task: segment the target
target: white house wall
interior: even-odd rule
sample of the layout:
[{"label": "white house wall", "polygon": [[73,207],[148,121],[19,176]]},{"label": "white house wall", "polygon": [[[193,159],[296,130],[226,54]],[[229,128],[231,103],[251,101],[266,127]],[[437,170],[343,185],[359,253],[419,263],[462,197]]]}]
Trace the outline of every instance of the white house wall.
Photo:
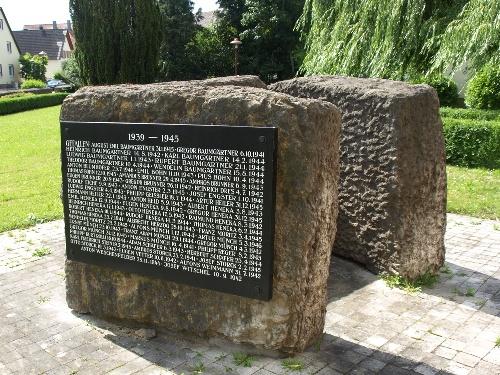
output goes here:
[{"label": "white house wall", "polygon": [[[0,86],[9,85],[13,85],[19,82],[19,61],[20,55],[13,37],[11,32],[9,29],[7,21],[2,11],[0,11],[0,23],[3,23],[3,29],[0,28],[0,63],[2,66],[2,73],[0,77]],[[14,75],[9,75],[9,65],[14,65]],[[11,52],[8,52],[7,45],[9,41],[11,45]]]},{"label": "white house wall", "polygon": [[66,39],[60,50],[59,56],[60,60],[49,60],[48,63],[46,73],[46,79],[53,78],[55,73],[62,72],[63,67],[63,63],[67,60],[67,56],[72,52],[68,42],[67,39]]},{"label": "white house wall", "polygon": [[46,74],[46,79],[53,78],[55,73],[60,72],[62,72],[62,68],[63,62],[64,60],[49,60],[47,65]]}]

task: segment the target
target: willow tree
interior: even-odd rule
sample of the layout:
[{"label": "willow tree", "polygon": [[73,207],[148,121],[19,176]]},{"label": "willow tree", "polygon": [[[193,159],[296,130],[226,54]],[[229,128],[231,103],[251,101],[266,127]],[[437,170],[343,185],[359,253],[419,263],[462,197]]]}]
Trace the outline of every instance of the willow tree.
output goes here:
[{"label": "willow tree", "polygon": [[443,31],[466,0],[329,0],[306,0],[303,13],[297,26],[305,39],[306,47],[306,54],[301,70],[307,74],[333,74],[401,79],[424,73],[427,67],[431,65],[432,59],[439,46],[439,41]]},{"label": "willow tree", "polygon": [[433,70],[441,71],[444,69],[449,69],[456,70],[466,63],[468,68],[474,71],[480,70],[485,64],[500,65],[500,0],[470,0],[464,7],[462,11],[455,20],[449,23],[442,37],[440,48],[436,55]]},{"label": "willow tree", "polygon": [[86,84],[142,83],[152,82],[157,76],[161,38],[160,14],[157,0],[70,0],[70,9],[77,46],[75,56],[82,77],[82,81]]}]

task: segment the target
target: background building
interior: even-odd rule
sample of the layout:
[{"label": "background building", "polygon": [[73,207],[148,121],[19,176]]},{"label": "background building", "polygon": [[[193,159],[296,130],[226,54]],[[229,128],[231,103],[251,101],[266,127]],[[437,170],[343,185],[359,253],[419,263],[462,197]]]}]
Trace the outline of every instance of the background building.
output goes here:
[{"label": "background building", "polygon": [[17,44],[7,19],[2,8],[0,6],[0,88],[6,88],[17,87],[19,84],[19,66],[20,50]]},{"label": "background building", "polygon": [[19,46],[21,54],[28,53],[33,55],[40,54],[46,54],[48,58],[48,62],[46,76],[48,78],[52,78],[56,72],[61,72],[63,67],[63,63],[72,55],[75,44],[70,21],[58,24],[55,20],[52,24],[29,25],[25,25],[24,30],[12,32]]}]

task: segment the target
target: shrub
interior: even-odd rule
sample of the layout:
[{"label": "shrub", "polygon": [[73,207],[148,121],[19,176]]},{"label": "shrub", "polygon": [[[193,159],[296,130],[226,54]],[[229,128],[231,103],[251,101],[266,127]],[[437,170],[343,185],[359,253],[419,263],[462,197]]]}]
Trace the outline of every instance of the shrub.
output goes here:
[{"label": "shrub", "polygon": [[66,78],[64,76],[62,72],[57,72],[53,74],[55,75],[54,76],[53,78],[57,80],[60,80],[66,82]]},{"label": "shrub", "polygon": [[23,82],[21,86],[21,89],[43,88],[47,87],[46,86],[45,82],[44,82],[40,80],[32,79],[28,79]]},{"label": "shrub", "polygon": [[31,95],[19,97],[9,98],[0,98],[0,115],[8,114],[13,113],[40,108],[57,105],[61,104],[66,96],[69,94],[65,93],[52,93],[54,94],[49,94]]},{"label": "shrub", "polygon": [[487,65],[471,79],[468,85],[465,98],[466,105],[472,108],[481,109],[500,109],[500,67],[489,65]]},{"label": "shrub", "polygon": [[63,78],[62,80],[71,85],[76,89],[77,89],[83,86],[82,74],[74,56],[69,58],[63,64],[63,70],[62,74]]},{"label": "shrub", "polygon": [[412,83],[423,83],[427,84],[432,87],[436,90],[440,101],[440,106],[453,106],[457,105],[459,96],[458,95],[458,89],[454,81],[447,77],[440,74],[436,74],[431,76],[423,76],[412,81]]},{"label": "shrub", "polygon": [[45,79],[46,69],[48,62],[48,57],[45,55],[38,55],[40,54],[32,55],[30,53],[26,53],[19,58],[20,65],[20,71],[22,78],[28,79],[32,79],[44,81]]},{"label": "shrub", "polygon": [[458,119],[478,120],[495,121],[500,121],[500,110],[485,110],[475,109],[467,108],[469,109],[460,108],[440,107],[440,113],[442,117]]},{"label": "shrub", "polygon": [[19,91],[11,94],[4,95],[0,97],[0,100],[10,98],[16,98],[21,97],[32,96],[36,94],[29,92],[23,92]]},{"label": "shrub", "polygon": [[469,167],[482,167],[494,169],[500,168],[500,122],[490,121],[462,120],[448,118],[444,118],[444,132],[446,147],[446,156],[448,164]]}]

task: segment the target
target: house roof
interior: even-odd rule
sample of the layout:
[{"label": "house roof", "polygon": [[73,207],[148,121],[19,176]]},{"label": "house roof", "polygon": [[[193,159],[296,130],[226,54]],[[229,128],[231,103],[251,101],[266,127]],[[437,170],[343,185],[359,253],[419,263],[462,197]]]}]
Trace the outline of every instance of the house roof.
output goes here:
[{"label": "house roof", "polygon": [[60,54],[62,47],[66,41],[66,34],[65,30],[57,29],[51,29],[47,30],[44,29],[40,30],[30,30],[14,31],[13,34],[20,48],[21,53],[37,54],[43,51],[47,54],[49,60],[56,60],[60,59]]},{"label": "house roof", "polygon": [[21,50],[15,37],[9,23],[7,18],[4,12],[2,7],[0,7],[0,12],[2,13],[3,17],[3,19],[5,19],[7,26],[8,30],[10,31],[17,49],[21,55]]},{"label": "house roof", "polygon": [[[23,26],[24,31],[25,30],[38,30],[41,28],[48,30],[49,29],[53,29],[53,23],[47,23],[45,24],[28,24]],[[71,23],[71,21],[68,21],[67,22],[57,23],[56,24],[56,28],[59,29],[67,30],[68,28],[68,22],[69,22],[70,28],[71,29],[72,28]]]}]

